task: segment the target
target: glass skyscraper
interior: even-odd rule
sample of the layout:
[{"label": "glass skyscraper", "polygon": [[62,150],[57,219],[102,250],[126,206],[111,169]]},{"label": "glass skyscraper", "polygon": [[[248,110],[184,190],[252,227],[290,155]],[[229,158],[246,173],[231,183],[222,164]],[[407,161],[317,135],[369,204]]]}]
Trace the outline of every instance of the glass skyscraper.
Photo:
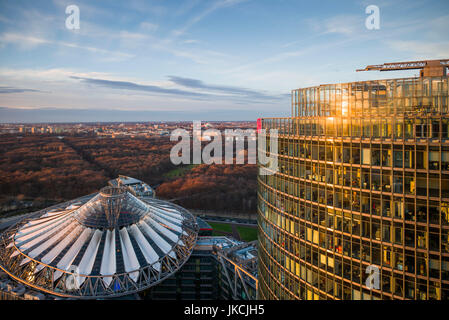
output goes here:
[{"label": "glass skyscraper", "polygon": [[259,297],[263,299],[449,299],[449,141],[448,78],[445,71],[443,76],[371,81],[325,85],[292,91],[292,117],[262,119],[262,129],[267,129],[267,151],[269,151],[269,129],[278,129],[278,171],[271,175],[258,175],[259,260]]}]

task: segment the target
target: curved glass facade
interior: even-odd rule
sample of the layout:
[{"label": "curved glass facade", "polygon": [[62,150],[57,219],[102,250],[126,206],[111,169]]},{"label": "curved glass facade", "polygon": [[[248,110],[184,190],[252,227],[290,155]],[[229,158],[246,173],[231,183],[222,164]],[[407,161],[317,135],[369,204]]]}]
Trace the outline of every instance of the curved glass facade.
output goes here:
[{"label": "curved glass facade", "polygon": [[[292,118],[262,119],[262,129],[278,129],[278,172],[268,176],[258,175],[259,242],[259,296],[264,299],[449,299],[449,146],[448,77],[427,77],[361,82],[320,86],[292,91]],[[269,138],[267,133],[267,152],[269,149]]]}]

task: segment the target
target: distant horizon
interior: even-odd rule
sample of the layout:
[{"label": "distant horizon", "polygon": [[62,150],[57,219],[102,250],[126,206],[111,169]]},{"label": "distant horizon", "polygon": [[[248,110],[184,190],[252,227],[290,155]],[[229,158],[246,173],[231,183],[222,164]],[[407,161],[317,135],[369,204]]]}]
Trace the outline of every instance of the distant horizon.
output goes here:
[{"label": "distant horizon", "polygon": [[[84,109],[61,109],[53,108],[31,109],[8,108],[0,107],[0,124],[55,124],[59,123],[63,124],[90,123],[131,123],[154,122],[190,122],[196,120],[200,120],[206,122],[255,122],[258,118],[279,117],[280,112],[275,110],[271,113],[264,112],[264,115],[255,116],[258,114],[252,111],[248,112],[241,111],[233,113],[234,117],[232,119],[227,110],[218,110],[206,112],[180,111],[140,111]],[[289,116],[290,112],[290,107],[286,108],[284,116]]]},{"label": "distant horizon", "polygon": [[[0,122],[0,125],[5,125],[9,124],[16,125],[30,125],[37,124],[35,125],[56,124],[64,125],[79,124],[133,124],[156,123],[176,123],[191,122],[193,121],[179,120],[180,121],[172,120],[150,120],[146,121],[96,121],[92,122],[88,121],[76,122]],[[238,122],[256,122],[257,120],[201,120],[202,122],[207,123],[215,123]]]}]

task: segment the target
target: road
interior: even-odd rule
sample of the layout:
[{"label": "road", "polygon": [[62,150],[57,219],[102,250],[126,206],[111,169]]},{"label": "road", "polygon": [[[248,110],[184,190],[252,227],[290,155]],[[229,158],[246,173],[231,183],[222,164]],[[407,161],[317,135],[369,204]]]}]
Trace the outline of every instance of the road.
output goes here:
[{"label": "road", "polygon": [[232,218],[226,217],[204,216],[199,216],[201,219],[205,221],[229,224],[233,224],[238,225],[253,227],[257,227],[257,221],[252,220],[248,220],[244,221],[244,219],[243,219],[239,221],[235,221],[237,220]]}]

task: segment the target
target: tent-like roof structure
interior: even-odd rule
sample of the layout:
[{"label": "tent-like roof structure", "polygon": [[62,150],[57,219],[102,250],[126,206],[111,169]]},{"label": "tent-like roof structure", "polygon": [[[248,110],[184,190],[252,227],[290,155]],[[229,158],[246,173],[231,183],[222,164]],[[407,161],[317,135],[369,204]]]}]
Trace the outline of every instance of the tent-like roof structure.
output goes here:
[{"label": "tent-like roof structure", "polygon": [[125,295],[146,289],[162,281],[178,270],[188,259],[196,242],[198,227],[192,215],[184,209],[171,203],[149,197],[136,197],[131,190],[123,186],[107,186],[95,195],[40,211],[33,218],[25,219],[2,234],[0,238],[0,267],[13,278],[27,285],[48,293],[64,297],[81,298],[103,298]]}]

